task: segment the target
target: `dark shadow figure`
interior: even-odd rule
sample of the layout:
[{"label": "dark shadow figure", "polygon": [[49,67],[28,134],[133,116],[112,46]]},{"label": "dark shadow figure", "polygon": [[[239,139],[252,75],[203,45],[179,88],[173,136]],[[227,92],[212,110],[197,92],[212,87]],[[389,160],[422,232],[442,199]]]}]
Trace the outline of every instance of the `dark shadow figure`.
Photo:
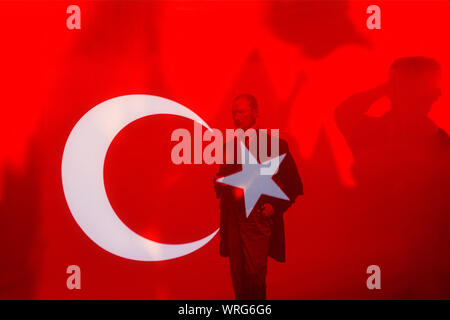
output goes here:
[{"label": "dark shadow figure", "polygon": [[38,248],[40,244],[38,234],[40,219],[40,171],[39,154],[36,141],[31,141],[23,171],[16,170],[7,167],[2,173],[3,195],[0,202],[0,212],[2,221],[0,225],[1,240],[0,245],[0,299],[33,299],[36,277],[39,272]]},{"label": "dark shadow figure", "polygon": [[[346,194],[345,201],[348,206],[344,211],[354,211],[354,228],[351,233],[361,244],[354,252],[355,258],[364,266],[375,264],[380,265],[385,283],[389,283],[389,287],[384,290],[383,298],[450,298],[450,257],[448,253],[450,246],[450,239],[448,235],[450,207],[449,197],[450,189],[450,137],[426,116],[441,94],[439,83],[440,69],[439,63],[433,59],[424,57],[408,57],[395,60],[390,69],[388,82],[377,87],[352,96],[335,109],[335,119],[353,153],[354,159],[353,173],[358,186]],[[370,117],[366,113],[373,104],[383,97],[388,97],[391,103],[391,109],[381,117]]]}]

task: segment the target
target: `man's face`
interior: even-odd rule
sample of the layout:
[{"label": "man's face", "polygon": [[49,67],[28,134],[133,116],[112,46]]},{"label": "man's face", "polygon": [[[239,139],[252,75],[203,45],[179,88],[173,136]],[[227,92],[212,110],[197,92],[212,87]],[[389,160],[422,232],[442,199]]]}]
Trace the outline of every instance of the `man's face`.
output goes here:
[{"label": "man's face", "polygon": [[235,101],[232,106],[232,115],[235,127],[240,129],[246,130],[251,127],[255,124],[257,115],[256,110],[254,110],[246,99],[242,98]]}]

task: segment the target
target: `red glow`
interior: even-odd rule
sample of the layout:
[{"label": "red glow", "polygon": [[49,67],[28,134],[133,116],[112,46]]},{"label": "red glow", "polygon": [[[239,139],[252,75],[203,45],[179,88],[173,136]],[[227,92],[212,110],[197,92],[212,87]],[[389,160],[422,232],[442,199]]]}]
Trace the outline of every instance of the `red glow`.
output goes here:
[{"label": "red glow", "polygon": [[[395,216],[366,216],[355,209],[350,211],[341,201],[359,185],[351,170],[356,159],[334,120],[334,109],[353,94],[376,86],[386,81],[390,64],[399,57],[421,55],[435,58],[442,66],[442,95],[428,115],[438,126],[450,133],[450,49],[448,45],[450,6],[447,1],[378,1],[382,10],[382,30],[367,30],[365,23],[368,1],[315,2],[235,1],[185,1],[125,2],[79,1],[83,17],[81,30],[68,31],[65,24],[66,2],[1,2],[0,7],[0,29],[3,33],[1,59],[3,103],[0,129],[1,153],[0,208],[5,212],[2,233],[1,284],[14,284],[12,291],[0,291],[0,297],[64,298],[228,299],[233,297],[227,259],[220,258],[217,237],[200,250],[183,258],[155,263],[130,261],[112,255],[95,245],[76,224],[67,206],[61,184],[61,158],[66,139],[78,119],[96,104],[113,97],[135,93],[155,94],[177,101],[198,113],[212,128],[232,128],[230,102],[237,93],[253,93],[260,103],[261,127],[280,128],[280,135],[288,140],[305,184],[305,195],[286,213],[287,263],[269,262],[268,299],[327,298],[449,298],[448,274],[441,271],[450,265],[448,254],[450,244],[441,241],[439,249],[431,247],[435,227],[450,225],[444,214],[429,221],[418,215],[409,219],[403,213],[400,200],[392,204],[400,213]],[[105,166],[105,184],[112,205],[126,224],[142,236],[170,243],[192,241],[208,234],[219,225],[218,203],[212,188],[212,178],[217,168],[210,166],[177,167],[169,162],[171,143],[168,135],[176,126],[191,127],[179,119],[156,117],[134,123],[122,131],[110,147]],[[378,261],[385,273],[382,292],[367,291],[365,267]],[[70,264],[79,264],[83,273],[83,291],[67,291],[65,269]],[[368,114],[377,118],[391,107],[385,98],[377,102]],[[376,227],[378,242],[361,242]],[[414,252],[428,256],[429,265],[413,259]],[[305,14],[320,20],[298,19],[291,14]],[[415,286],[409,287],[409,279],[418,280]],[[366,255],[369,246],[373,256]]]}]

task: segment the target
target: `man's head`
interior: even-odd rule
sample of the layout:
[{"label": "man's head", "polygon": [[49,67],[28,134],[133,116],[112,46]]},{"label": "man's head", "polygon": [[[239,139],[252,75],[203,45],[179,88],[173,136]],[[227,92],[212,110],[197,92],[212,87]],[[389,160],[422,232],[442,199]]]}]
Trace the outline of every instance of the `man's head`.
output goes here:
[{"label": "man's head", "polygon": [[238,96],[233,100],[232,107],[232,115],[235,127],[240,129],[246,130],[251,127],[256,123],[256,119],[258,115],[258,106],[255,97],[249,94],[243,94]]},{"label": "man's head", "polygon": [[425,117],[431,109],[432,105],[441,95],[441,91],[439,83],[440,77],[440,66],[438,62],[432,58],[422,57],[408,57],[397,59],[391,66],[389,74],[389,80],[390,88],[389,97],[392,103],[392,108],[401,113],[413,117]]}]

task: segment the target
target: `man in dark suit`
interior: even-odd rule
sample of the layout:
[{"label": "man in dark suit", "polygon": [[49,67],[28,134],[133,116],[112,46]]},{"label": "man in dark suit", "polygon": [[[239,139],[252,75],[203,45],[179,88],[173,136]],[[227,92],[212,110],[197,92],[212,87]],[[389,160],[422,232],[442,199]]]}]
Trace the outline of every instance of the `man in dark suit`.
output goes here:
[{"label": "man in dark suit", "polygon": [[[224,257],[229,257],[232,281],[236,299],[266,299],[266,291],[267,258],[269,256],[280,262],[285,262],[285,240],[283,214],[303,192],[303,186],[293,158],[289,151],[287,143],[281,139],[276,138],[279,144],[279,154],[281,160],[278,165],[278,170],[270,177],[276,184],[281,191],[277,191],[284,197],[278,197],[262,193],[257,194],[255,205],[250,208],[245,203],[248,199],[245,194],[246,190],[229,184],[217,182],[217,178],[222,177],[222,179],[243,171],[243,165],[238,163],[238,152],[233,153],[232,163],[225,161],[221,164],[215,180],[216,197],[220,198],[220,254]],[[257,154],[251,154],[260,164],[267,159],[259,159],[266,156],[259,150],[261,145],[259,141],[264,137],[267,144],[267,149],[271,151],[272,136],[262,137],[265,133],[255,129],[258,112],[256,99],[250,95],[240,95],[234,99],[232,107],[233,120],[236,128],[244,130],[247,140],[241,141],[237,137],[225,144],[225,160],[229,155],[230,144],[236,151],[244,141],[247,149],[252,150],[257,150]],[[269,158],[273,158],[272,153]]]}]

